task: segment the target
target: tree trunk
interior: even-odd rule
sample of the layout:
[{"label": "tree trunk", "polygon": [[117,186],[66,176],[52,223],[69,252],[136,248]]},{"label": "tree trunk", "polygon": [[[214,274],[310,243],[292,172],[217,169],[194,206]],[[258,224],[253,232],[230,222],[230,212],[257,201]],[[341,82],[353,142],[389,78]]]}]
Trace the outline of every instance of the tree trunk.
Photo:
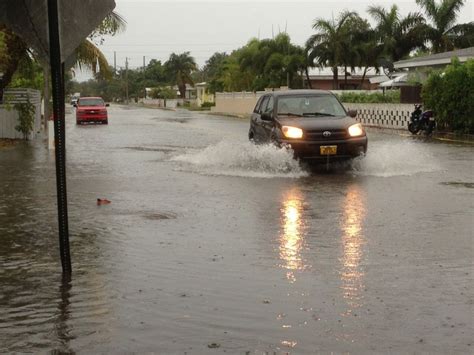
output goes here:
[{"label": "tree trunk", "polygon": [[337,66],[332,68],[333,74],[333,88],[334,90],[338,90],[338,68]]},{"label": "tree trunk", "polygon": [[184,101],[185,97],[186,89],[186,84],[181,83],[181,84],[178,85],[178,86],[182,100],[183,99]]},{"label": "tree trunk", "polygon": [[344,89],[347,89],[347,65],[345,65],[344,70]]},{"label": "tree trunk", "polygon": [[314,89],[312,87],[312,84],[310,80],[309,75],[308,67],[306,65],[305,69],[305,73],[307,81],[307,84],[310,89]]},{"label": "tree trunk", "polygon": [[362,91],[363,87],[363,86],[365,78],[368,68],[368,67],[367,65],[364,69],[363,75],[361,81],[360,88]]},{"label": "tree trunk", "polygon": [[44,101],[44,128],[47,135],[48,133],[48,121],[51,113],[50,112],[50,108],[49,104],[50,98],[50,72],[48,66],[49,65],[43,65],[44,85],[43,99]]}]

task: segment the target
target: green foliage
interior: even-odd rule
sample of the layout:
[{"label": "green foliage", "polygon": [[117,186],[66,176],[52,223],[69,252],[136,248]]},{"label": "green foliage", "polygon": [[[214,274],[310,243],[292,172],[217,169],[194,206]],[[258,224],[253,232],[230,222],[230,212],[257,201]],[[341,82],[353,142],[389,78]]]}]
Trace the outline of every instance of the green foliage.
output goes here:
[{"label": "green foliage", "polygon": [[351,92],[339,94],[337,95],[340,101],[346,103],[400,103],[400,91],[396,90],[392,90],[390,91],[386,91],[385,94],[380,92],[372,93],[365,93],[363,92],[359,93]]},{"label": "green foliage", "polygon": [[6,36],[4,32],[0,31],[0,73],[2,70],[2,66],[9,58],[8,50],[6,43]]},{"label": "green foliage", "polygon": [[11,81],[8,87],[13,88],[32,88],[43,92],[44,86],[44,75],[43,70],[40,64],[32,59],[32,58],[28,56],[21,59],[18,66],[17,70],[13,76]]},{"label": "green foliage", "polygon": [[438,127],[463,133],[474,134],[474,60],[470,60],[463,64],[460,63],[458,59],[454,58],[451,64],[443,71],[438,71],[431,74],[422,89],[422,96],[425,107],[434,111]]},{"label": "green foliage", "polygon": [[104,36],[113,36],[118,33],[124,31],[126,26],[126,22],[124,18],[119,14],[115,12],[111,12],[101,22],[88,37],[92,41],[97,44],[102,44],[105,40]]},{"label": "green foliage", "polygon": [[150,94],[151,97],[157,99],[175,99],[177,96],[176,92],[170,87],[156,87],[158,88],[153,88]]},{"label": "green foliage", "polygon": [[186,84],[194,84],[191,74],[198,69],[194,59],[190,54],[190,52],[185,52],[180,54],[172,53],[167,61],[164,65],[165,74],[171,83],[177,84],[182,98],[185,98]]},{"label": "green foliage", "polygon": [[458,15],[466,1],[464,0],[443,0],[436,2],[433,0],[416,0],[416,2],[424,11],[427,18],[431,20],[432,24],[427,24],[425,31],[425,40],[431,41],[431,48],[432,52],[436,53],[448,51],[458,48],[474,46],[474,22],[463,24],[456,24],[456,20]]},{"label": "green foliage", "polygon": [[215,102],[203,102],[201,105],[202,108],[207,108],[214,107],[216,105]]},{"label": "green foliage", "polygon": [[26,103],[18,103],[14,104],[13,108],[18,112],[19,116],[19,124],[14,128],[23,134],[25,140],[29,139],[28,138],[28,134],[33,130],[34,124],[34,120],[35,108],[33,104],[32,105],[28,99]]}]

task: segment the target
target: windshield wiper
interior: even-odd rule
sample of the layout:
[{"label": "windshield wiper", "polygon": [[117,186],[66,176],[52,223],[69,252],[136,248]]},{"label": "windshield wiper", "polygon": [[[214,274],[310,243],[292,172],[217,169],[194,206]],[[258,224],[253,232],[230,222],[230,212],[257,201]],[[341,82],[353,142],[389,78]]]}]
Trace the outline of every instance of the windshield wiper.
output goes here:
[{"label": "windshield wiper", "polygon": [[319,112],[313,112],[311,113],[303,113],[302,117],[303,116],[327,116],[334,117],[337,115],[327,113]]},{"label": "windshield wiper", "polygon": [[303,115],[295,113],[287,112],[289,113],[278,113],[279,116],[292,116],[303,117]]}]

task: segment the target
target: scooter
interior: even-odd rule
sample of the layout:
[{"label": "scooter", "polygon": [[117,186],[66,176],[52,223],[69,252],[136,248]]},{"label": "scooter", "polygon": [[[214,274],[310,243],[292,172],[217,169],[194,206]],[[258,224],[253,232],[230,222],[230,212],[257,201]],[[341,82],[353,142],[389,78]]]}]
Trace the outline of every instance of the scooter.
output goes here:
[{"label": "scooter", "polygon": [[432,110],[422,111],[422,104],[415,104],[415,109],[412,113],[410,118],[410,122],[408,126],[408,130],[413,134],[417,134],[421,131],[424,131],[424,134],[428,136],[432,133],[436,125],[434,114]]}]

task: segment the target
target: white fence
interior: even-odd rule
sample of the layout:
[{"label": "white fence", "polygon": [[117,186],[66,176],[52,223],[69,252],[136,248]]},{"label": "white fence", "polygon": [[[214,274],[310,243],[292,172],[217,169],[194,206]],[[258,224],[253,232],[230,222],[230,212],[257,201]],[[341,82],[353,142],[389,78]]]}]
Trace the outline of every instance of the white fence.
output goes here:
[{"label": "white fence", "polygon": [[383,128],[400,129],[406,129],[410,120],[411,113],[414,109],[413,104],[378,104],[344,103],[345,109],[350,109],[357,110],[357,115],[356,119],[364,125]]},{"label": "white fence", "polygon": [[28,89],[6,89],[3,98],[4,105],[0,105],[0,138],[19,139],[23,138],[23,134],[14,128],[19,124],[17,111],[12,106],[17,103],[25,103],[29,100],[35,107],[35,117],[33,129],[28,138],[31,139],[35,138],[37,133],[41,131],[41,95],[38,90]]},{"label": "white fence", "polygon": [[[409,122],[411,113],[414,108],[412,104],[374,104],[370,103],[366,104],[356,103],[342,103],[348,109],[356,109],[358,114],[356,119],[364,125],[383,128],[399,129],[403,129],[407,127]],[[240,115],[246,116],[251,114],[257,101],[266,92],[244,92],[222,93],[216,93],[216,106],[212,107],[212,111],[218,113]]]},{"label": "white fence", "polygon": [[[164,108],[170,108],[174,109],[180,106],[184,106],[186,104],[185,103],[190,105],[192,106],[196,106],[197,104],[197,100],[195,99],[165,99],[167,100],[161,99],[156,99],[146,98],[141,100],[145,105],[149,105]],[[165,100],[166,102],[166,107],[165,104]]]}]

